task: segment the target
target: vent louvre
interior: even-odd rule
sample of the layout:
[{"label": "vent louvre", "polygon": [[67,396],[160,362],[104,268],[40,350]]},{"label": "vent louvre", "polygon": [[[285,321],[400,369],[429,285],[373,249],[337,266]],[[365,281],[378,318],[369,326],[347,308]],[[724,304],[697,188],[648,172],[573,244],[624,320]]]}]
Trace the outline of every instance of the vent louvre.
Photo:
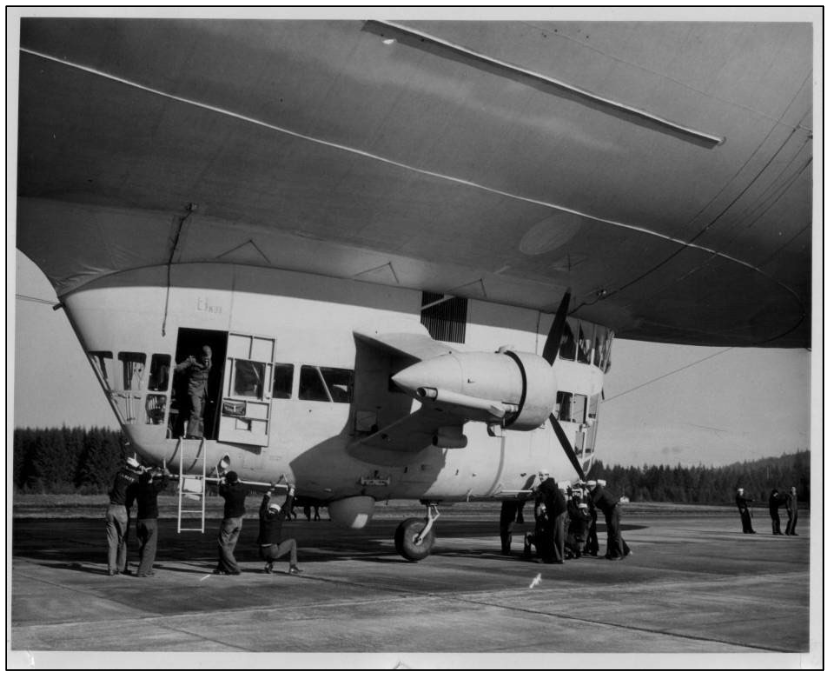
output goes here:
[{"label": "vent louvre", "polygon": [[451,297],[441,301],[445,296],[437,293],[423,292],[422,301],[421,322],[428,330],[431,337],[438,341],[447,341],[455,343],[464,343],[466,334],[467,298]]}]

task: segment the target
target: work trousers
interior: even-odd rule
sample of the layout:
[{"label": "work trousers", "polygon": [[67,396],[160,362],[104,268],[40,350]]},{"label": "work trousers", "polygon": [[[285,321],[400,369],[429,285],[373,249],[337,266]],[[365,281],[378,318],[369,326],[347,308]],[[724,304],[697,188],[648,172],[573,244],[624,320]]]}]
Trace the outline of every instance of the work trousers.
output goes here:
[{"label": "work trousers", "polygon": [[564,562],[565,556],[565,539],[566,527],[565,522],[567,514],[565,512],[556,516],[554,520],[554,536],[553,549],[554,561],[560,563]]},{"label": "work trousers", "polygon": [[781,528],[781,523],[779,515],[777,511],[776,513],[771,513],[772,527],[772,533],[775,535],[782,535]]},{"label": "work trousers", "polygon": [[796,535],[795,531],[797,522],[797,513],[793,512],[789,512],[788,517],[789,515],[788,522],[786,528],[785,535]]},{"label": "work trousers", "polygon": [[217,569],[230,573],[239,573],[240,569],[234,556],[234,552],[241,530],[243,520],[242,516],[241,517],[226,518],[221,522],[218,540],[218,562]]},{"label": "work trousers", "polygon": [[606,558],[622,558],[624,555],[624,546],[620,526],[620,513],[618,505],[616,503],[608,512],[604,513],[607,529],[607,547]]},{"label": "work trousers", "polygon": [[118,573],[126,571],[127,557],[127,538],[129,526],[127,509],[124,505],[110,504],[106,515],[108,550],[108,574]]},{"label": "work trousers", "polygon": [[747,509],[739,510],[740,514],[743,528],[743,533],[753,533],[754,531],[752,526],[752,522],[749,510]]},{"label": "work trousers", "polygon": [[157,549],[157,543],[158,535],[157,526],[158,522],[157,519],[138,519],[136,527],[136,532],[139,542],[139,552],[140,562],[137,572],[137,576],[141,577],[150,575],[152,572]]},{"label": "work trousers", "polygon": [[260,557],[268,563],[271,563],[287,554],[290,554],[289,562],[292,567],[297,566],[297,548],[295,539],[291,538],[282,541],[278,544],[260,545]]}]

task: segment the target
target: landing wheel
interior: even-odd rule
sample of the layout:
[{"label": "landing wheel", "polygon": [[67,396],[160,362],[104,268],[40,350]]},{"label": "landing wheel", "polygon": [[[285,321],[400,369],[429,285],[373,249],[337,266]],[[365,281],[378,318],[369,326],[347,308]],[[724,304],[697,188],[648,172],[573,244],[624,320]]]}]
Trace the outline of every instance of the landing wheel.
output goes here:
[{"label": "landing wheel", "polygon": [[427,557],[430,553],[435,541],[435,527],[433,526],[418,545],[414,541],[426,525],[427,520],[416,518],[410,518],[400,523],[396,530],[394,539],[396,550],[402,557],[410,561],[418,561]]}]

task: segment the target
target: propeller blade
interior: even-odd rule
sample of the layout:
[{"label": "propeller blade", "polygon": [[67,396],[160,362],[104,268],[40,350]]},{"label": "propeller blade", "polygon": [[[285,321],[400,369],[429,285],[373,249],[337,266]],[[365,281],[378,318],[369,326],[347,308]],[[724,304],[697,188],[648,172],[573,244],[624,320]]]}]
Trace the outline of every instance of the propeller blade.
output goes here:
[{"label": "propeller blade", "polygon": [[568,288],[556,312],[555,318],[543,349],[542,357],[550,364],[552,365],[559,349],[561,340],[567,317],[571,294],[571,288]]},{"label": "propeller blade", "polygon": [[579,476],[582,481],[587,480],[581,464],[568,438],[566,433],[555,416],[551,413],[549,419],[556,434],[568,457]]}]

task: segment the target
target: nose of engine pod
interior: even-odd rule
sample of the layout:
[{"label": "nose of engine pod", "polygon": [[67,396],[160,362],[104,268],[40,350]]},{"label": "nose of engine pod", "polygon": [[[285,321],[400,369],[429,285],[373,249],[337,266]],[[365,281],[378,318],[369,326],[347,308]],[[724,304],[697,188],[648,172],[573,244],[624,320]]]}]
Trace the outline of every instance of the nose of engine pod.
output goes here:
[{"label": "nose of engine pod", "polygon": [[392,377],[393,383],[408,394],[415,396],[420,388],[429,388],[455,391],[460,390],[462,383],[462,372],[460,364],[454,355],[444,355],[417,363],[403,370]]}]

